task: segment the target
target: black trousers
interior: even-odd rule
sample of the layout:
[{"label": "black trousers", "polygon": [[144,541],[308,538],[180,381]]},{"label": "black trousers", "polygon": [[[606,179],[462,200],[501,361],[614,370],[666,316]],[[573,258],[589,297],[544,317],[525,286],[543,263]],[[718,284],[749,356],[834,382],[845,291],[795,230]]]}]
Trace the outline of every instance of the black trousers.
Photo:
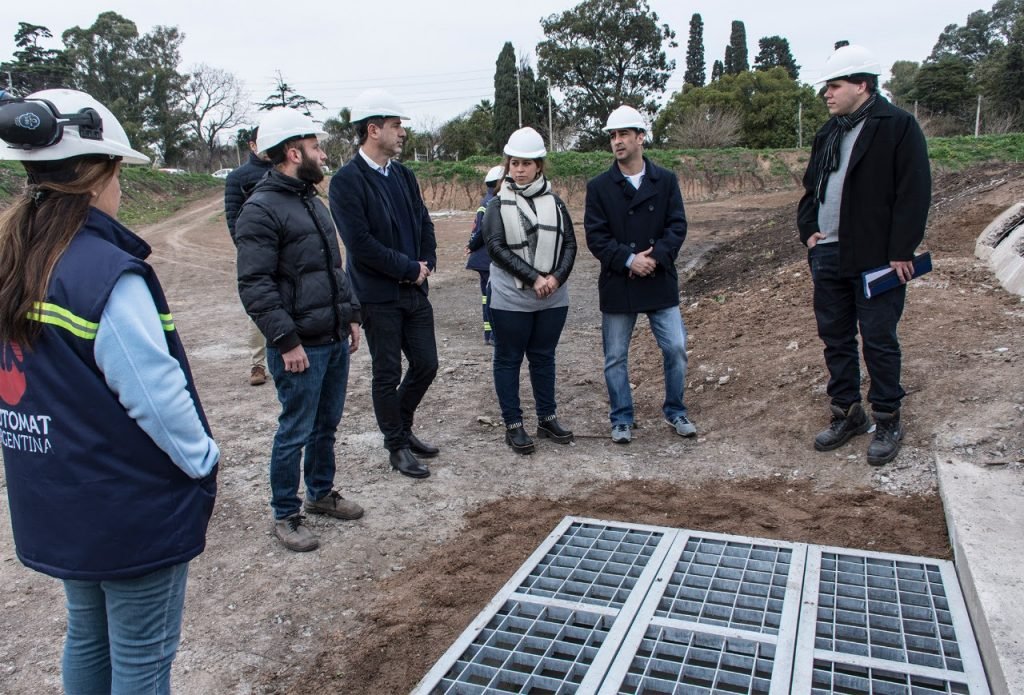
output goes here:
[{"label": "black trousers", "polygon": [[[378,425],[385,438],[385,447],[390,451],[408,447],[408,435],[412,428],[416,410],[437,373],[438,363],[432,307],[427,297],[414,285],[402,285],[398,301],[386,303],[366,303],[362,305],[363,326],[372,362],[372,400]],[[402,378],[402,355],[408,360],[408,369]]]},{"label": "black trousers", "polygon": [[860,361],[857,338],[859,332],[865,364],[870,378],[868,397],[874,411],[889,413],[898,410],[905,393],[900,383],[901,352],[897,334],[897,326],[903,311],[906,294],[905,285],[871,298],[865,298],[861,276],[841,277],[839,271],[839,244],[817,244],[809,250],[808,258],[814,285],[814,311],[819,336],[824,343],[824,357],[830,375],[827,391],[833,405],[845,409],[861,400],[860,381]]}]

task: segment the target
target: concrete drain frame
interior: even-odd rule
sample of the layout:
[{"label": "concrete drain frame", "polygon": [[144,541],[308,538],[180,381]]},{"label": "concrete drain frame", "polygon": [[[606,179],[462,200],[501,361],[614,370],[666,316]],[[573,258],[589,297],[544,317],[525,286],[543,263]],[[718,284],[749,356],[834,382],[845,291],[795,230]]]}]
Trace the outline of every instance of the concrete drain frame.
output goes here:
[{"label": "concrete drain frame", "polygon": [[505,692],[609,695],[615,693],[694,695],[701,693],[827,693],[988,695],[989,689],[953,564],[940,560],[567,516],[532,554],[415,687],[414,695],[470,695]]}]

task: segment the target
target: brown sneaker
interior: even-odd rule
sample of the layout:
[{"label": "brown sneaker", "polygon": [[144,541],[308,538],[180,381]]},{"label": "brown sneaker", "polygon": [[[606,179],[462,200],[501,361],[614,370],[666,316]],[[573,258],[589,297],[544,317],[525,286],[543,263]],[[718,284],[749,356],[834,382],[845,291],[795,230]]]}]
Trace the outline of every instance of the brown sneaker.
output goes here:
[{"label": "brown sneaker", "polygon": [[273,530],[274,536],[288,549],[297,552],[305,552],[315,550],[319,545],[318,538],[302,523],[304,517],[297,513],[291,516],[274,521]]},{"label": "brown sneaker", "polygon": [[361,506],[351,501],[344,499],[337,491],[333,490],[320,500],[311,501],[307,499],[303,506],[304,511],[311,514],[321,514],[344,520],[353,520],[361,518],[365,512]]},{"label": "brown sneaker", "polygon": [[261,385],[265,383],[267,379],[266,370],[262,365],[254,365],[251,370],[249,381],[250,385],[255,386]]}]

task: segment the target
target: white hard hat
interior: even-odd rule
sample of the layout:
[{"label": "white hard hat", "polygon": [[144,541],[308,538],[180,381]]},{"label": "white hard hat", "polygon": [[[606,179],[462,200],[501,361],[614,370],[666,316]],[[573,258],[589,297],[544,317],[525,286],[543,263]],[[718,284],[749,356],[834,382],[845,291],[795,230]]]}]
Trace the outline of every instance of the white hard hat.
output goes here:
[{"label": "white hard hat", "polygon": [[408,119],[404,109],[392,95],[383,89],[373,88],[364,91],[356,98],[351,108],[350,121],[357,122],[373,117],[397,117],[401,119]]},{"label": "white hard hat", "polygon": [[822,75],[814,84],[821,84],[839,78],[857,74],[881,75],[882,71],[881,67],[869,50],[862,46],[853,44],[839,47],[826,61],[822,71]]},{"label": "white hard hat", "polygon": [[498,165],[491,168],[487,173],[484,179],[485,184],[491,184],[500,181],[504,175],[504,168],[502,165]]},{"label": "white hard hat", "polygon": [[603,130],[606,132],[622,129],[636,129],[646,133],[648,129],[645,119],[637,109],[627,105],[621,105],[613,111],[608,117],[607,122]]},{"label": "white hard hat", "polygon": [[326,135],[322,128],[314,122],[312,118],[292,108],[278,108],[268,112],[261,120],[258,127],[257,144],[258,153],[262,154],[277,145],[292,138],[315,136],[319,137]]},{"label": "white hard hat", "polygon": [[530,127],[524,127],[512,133],[504,147],[504,155],[529,159],[538,159],[546,157],[546,151],[542,136],[534,129]]},{"label": "white hard hat", "polygon": [[65,89],[52,89],[36,92],[23,99],[10,99],[0,103],[0,137],[7,147],[0,147],[0,159],[22,161],[55,161],[86,155],[120,157],[125,164],[146,164],[151,161],[148,156],[132,148],[124,129],[111,111],[91,96],[81,91]]}]

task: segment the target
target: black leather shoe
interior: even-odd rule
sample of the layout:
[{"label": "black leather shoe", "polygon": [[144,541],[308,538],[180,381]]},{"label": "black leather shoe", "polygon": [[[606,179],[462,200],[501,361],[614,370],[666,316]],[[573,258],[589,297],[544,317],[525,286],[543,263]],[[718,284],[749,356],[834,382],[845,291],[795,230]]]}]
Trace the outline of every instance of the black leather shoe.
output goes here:
[{"label": "black leather shoe", "polygon": [[538,438],[549,438],[560,444],[567,444],[573,441],[573,433],[561,425],[555,416],[551,416],[538,423],[537,434]]},{"label": "black leather shoe", "polygon": [[525,430],[521,422],[517,422],[506,426],[505,440],[508,445],[517,453],[525,455],[534,453],[535,445],[533,441]]},{"label": "black leather shoe", "polygon": [[424,458],[431,458],[436,457],[439,453],[439,448],[429,443],[423,442],[410,432],[408,435],[408,442],[409,448],[414,455]]},{"label": "black leather shoe", "polygon": [[390,459],[391,466],[402,474],[412,478],[425,478],[430,476],[430,470],[413,456],[412,452],[407,447],[390,452]]}]

